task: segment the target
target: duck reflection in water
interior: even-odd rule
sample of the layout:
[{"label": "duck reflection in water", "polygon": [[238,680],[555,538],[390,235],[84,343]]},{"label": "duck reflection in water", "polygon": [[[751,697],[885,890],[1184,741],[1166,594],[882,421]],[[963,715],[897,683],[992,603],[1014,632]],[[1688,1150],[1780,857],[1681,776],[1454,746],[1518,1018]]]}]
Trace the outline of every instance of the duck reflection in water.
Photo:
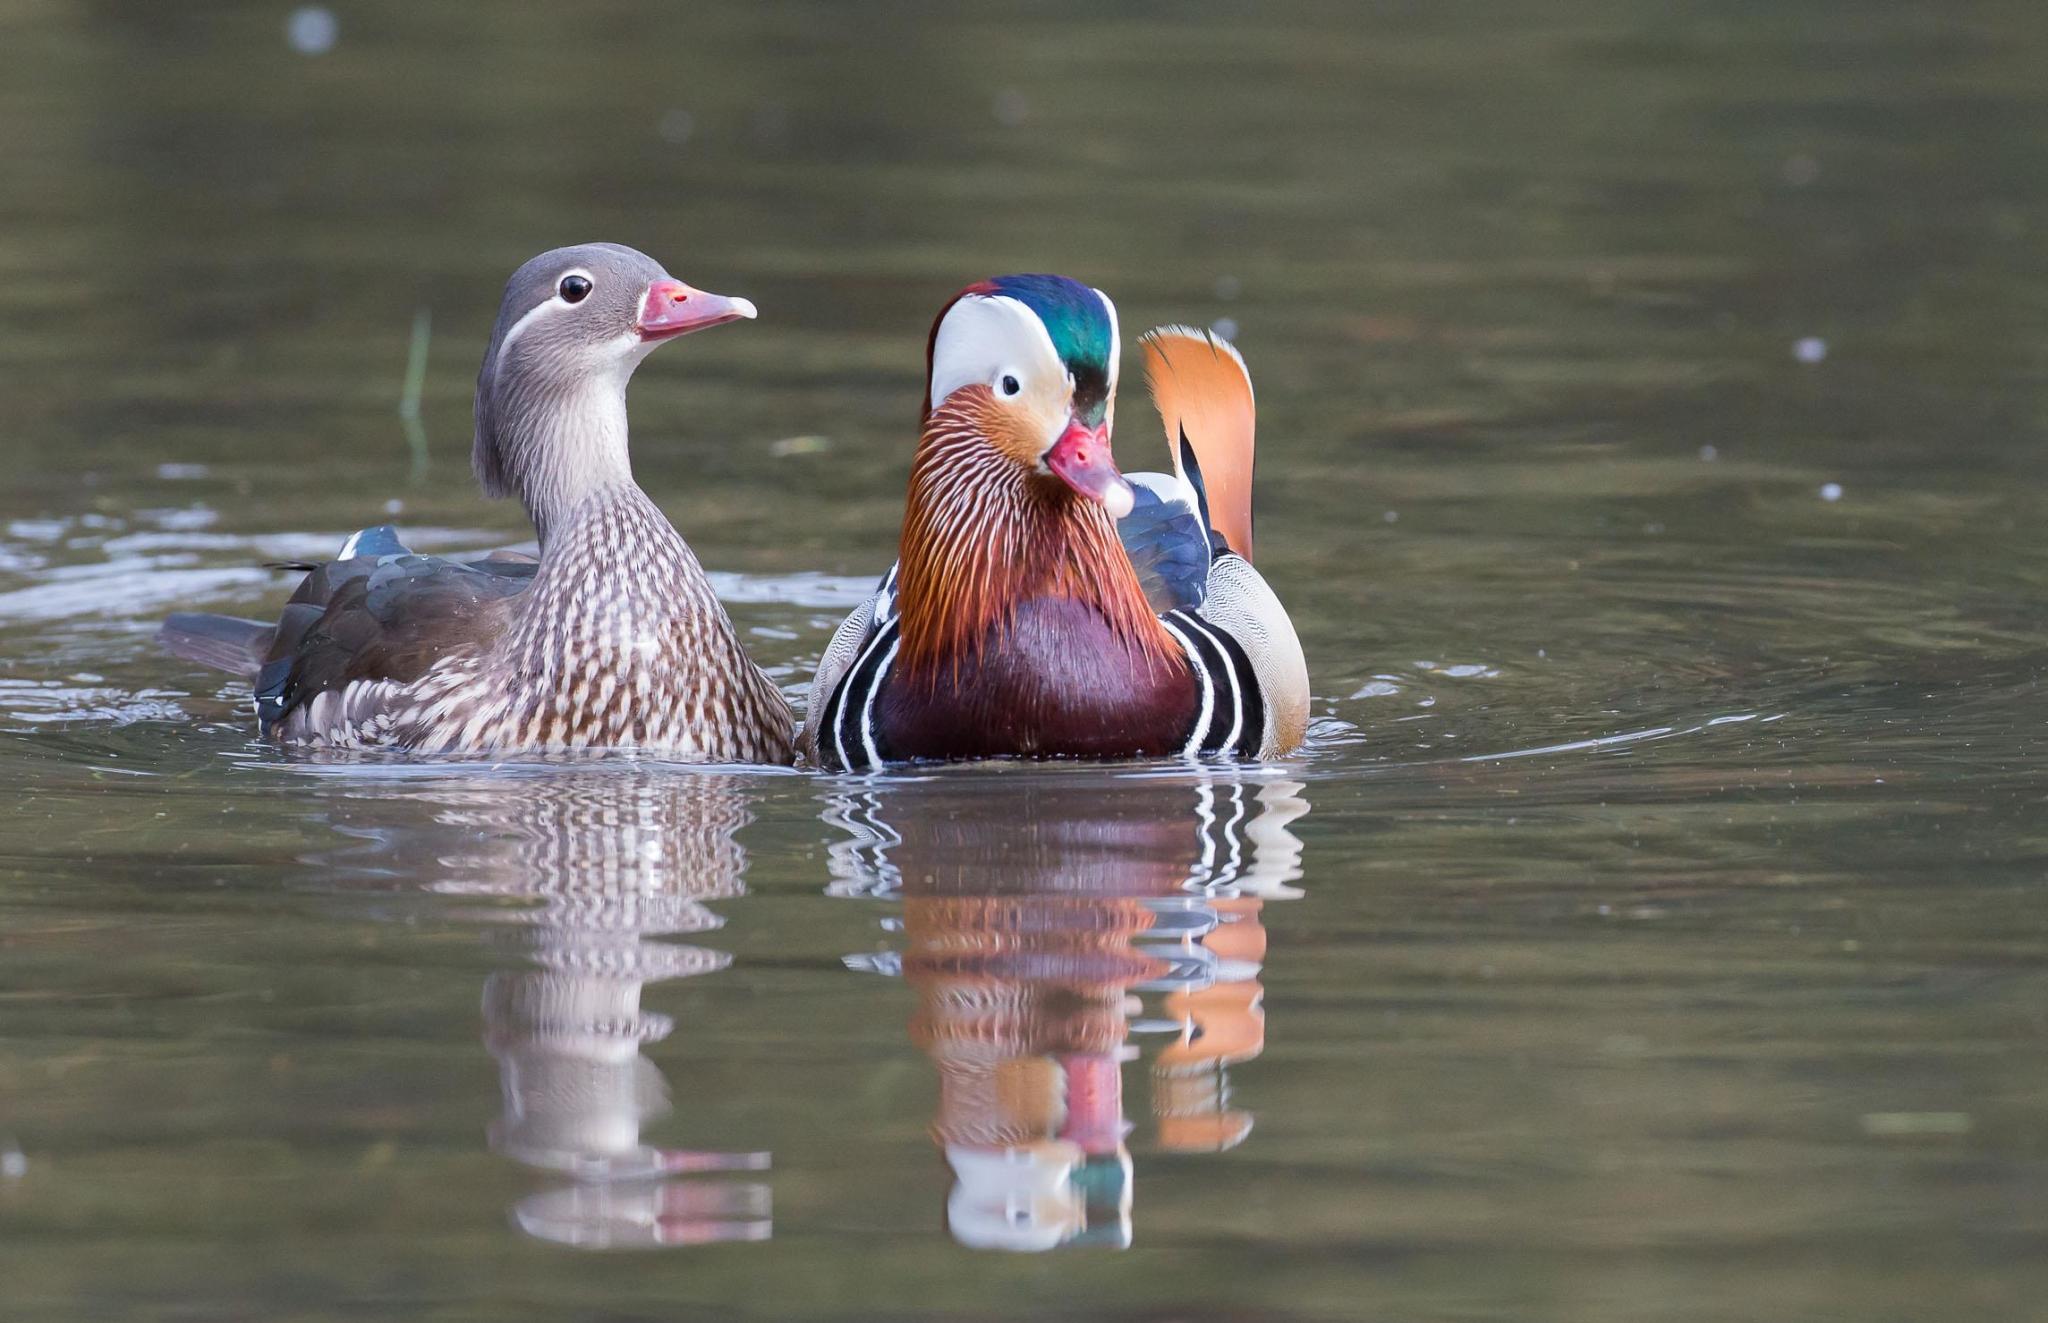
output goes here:
[{"label": "duck reflection in water", "polygon": [[731,963],[726,953],[653,938],[706,932],[723,922],[704,902],[741,895],[745,854],[734,836],[750,820],[740,783],[730,777],[617,766],[537,779],[508,796],[502,779],[450,797],[438,821],[477,834],[468,852],[442,860],[441,892],[526,900],[530,905],[479,910],[479,916],[504,925],[501,940],[533,966],[491,975],[483,994],[484,1041],[500,1067],[504,1109],[488,1131],[492,1149],[536,1169],[568,1177],[571,1183],[522,1199],[512,1211],[516,1225],[537,1238],[586,1248],[651,1248],[770,1236],[770,1189],[758,1181],[681,1179],[700,1174],[765,1169],[770,1155],[667,1149],[645,1143],[642,1126],[669,1111],[668,1083],[641,1049],[670,1036],[674,1021],[641,1006],[647,984],[714,973]]},{"label": "duck reflection in water", "polygon": [[1265,1039],[1260,974],[1266,943],[1261,910],[1268,901],[1298,896],[1300,844],[1287,825],[1307,811],[1299,782],[1153,778],[1079,784],[1052,775],[1005,771],[875,785],[837,796],[830,819],[852,838],[832,847],[833,894],[900,901],[902,949],[846,958],[851,968],[904,977],[917,994],[909,1035],[937,1068],[938,1100],[931,1132],[953,1174],[945,1218],[953,1239],[969,1247],[1032,1251],[1079,1244],[1130,1245],[1134,1178],[1123,1092],[1125,1063],[1149,1056],[1149,1105],[1158,1149],[1211,1153],[1235,1147],[1252,1131],[1252,1116],[1231,1106],[1226,1069],[1260,1054]]}]

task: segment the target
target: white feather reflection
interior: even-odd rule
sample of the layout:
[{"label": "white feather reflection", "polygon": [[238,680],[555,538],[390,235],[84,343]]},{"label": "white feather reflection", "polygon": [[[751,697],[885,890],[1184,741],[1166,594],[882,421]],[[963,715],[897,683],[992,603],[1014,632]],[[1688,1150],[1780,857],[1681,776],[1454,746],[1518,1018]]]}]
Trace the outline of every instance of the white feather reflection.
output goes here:
[{"label": "white feather reflection", "polygon": [[491,975],[482,998],[486,1045],[499,1064],[503,1109],[488,1131],[492,1149],[537,1170],[569,1178],[572,1183],[525,1197],[513,1209],[514,1222],[536,1238],[584,1248],[656,1248],[738,1239],[767,1239],[772,1231],[769,1187],[761,1182],[683,1178],[768,1168],[768,1153],[675,1149],[648,1144],[642,1130],[671,1110],[669,1085],[641,1050],[670,1036],[674,1022],[642,1006],[642,991],[650,983],[717,972],[731,963],[726,953],[657,939],[712,931],[723,922],[705,903],[741,895],[746,856],[734,836],[749,820],[742,786],[735,779],[649,767],[627,767],[520,783],[510,794],[503,778],[481,778],[474,794],[453,794],[439,821],[477,833],[474,848],[442,860],[446,875],[434,888],[445,893],[528,900],[529,908],[478,908],[474,917],[502,926],[502,943],[532,965]]}]

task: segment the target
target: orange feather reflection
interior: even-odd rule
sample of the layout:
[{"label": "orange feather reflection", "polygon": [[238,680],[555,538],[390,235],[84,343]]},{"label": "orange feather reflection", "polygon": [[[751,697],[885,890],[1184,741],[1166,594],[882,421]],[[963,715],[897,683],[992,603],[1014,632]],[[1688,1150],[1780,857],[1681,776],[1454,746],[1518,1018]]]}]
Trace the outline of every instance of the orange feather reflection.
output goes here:
[{"label": "orange feather reflection", "polygon": [[1226,1069],[1262,1051],[1263,904],[1295,895],[1300,845],[1286,825],[1307,810],[1297,784],[1138,779],[1105,786],[990,775],[894,785],[840,797],[833,817],[854,838],[833,848],[836,894],[901,899],[904,942],[899,956],[849,958],[854,967],[900,973],[917,994],[909,1037],[932,1060],[939,1086],[931,1132],[952,1173],[945,1221],[955,1240],[973,1247],[1030,1252],[1077,1244],[1130,1245],[1135,1177],[1123,1066],[1147,1056],[1153,1146],[1168,1151],[1221,1151],[1249,1135],[1253,1118],[1229,1105]]}]

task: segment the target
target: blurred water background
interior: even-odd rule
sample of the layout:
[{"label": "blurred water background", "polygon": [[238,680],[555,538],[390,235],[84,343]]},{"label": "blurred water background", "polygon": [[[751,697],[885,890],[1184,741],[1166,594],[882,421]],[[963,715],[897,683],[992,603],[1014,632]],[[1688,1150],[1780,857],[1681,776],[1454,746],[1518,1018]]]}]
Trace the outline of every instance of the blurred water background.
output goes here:
[{"label": "blurred water background", "polygon": [[[0,0],[0,1315],[18,1320],[1339,1319],[2025,1319],[2048,1297],[2048,777],[2041,768],[2048,590],[2040,448],[2048,422],[2048,17],[2033,0],[1194,4],[329,4]],[[1260,390],[1260,562],[1301,625],[1317,691],[1315,739],[1277,769],[962,770],[861,782],[646,765],[313,766],[252,743],[239,687],[161,656],[150,633],[167,608],[272,611],[290,583],[260,567],[389,516],[430,549],[518,540],[518,511],[476,496],[466,466],[470,383],[504,275],[536,250],[599,237],[637,245],[702,287],[752,296],[763,316],[656,355],[632,392],[638,474],[712,568],[757,657],[793,688],[894,545],[930,317],[961,283],[1005,270],[1060,270],[1110,291],[1127,330],[1182,319],[1236,335]],[[1117,450],[1135,468],[1164,458],[1133,383]]]}]

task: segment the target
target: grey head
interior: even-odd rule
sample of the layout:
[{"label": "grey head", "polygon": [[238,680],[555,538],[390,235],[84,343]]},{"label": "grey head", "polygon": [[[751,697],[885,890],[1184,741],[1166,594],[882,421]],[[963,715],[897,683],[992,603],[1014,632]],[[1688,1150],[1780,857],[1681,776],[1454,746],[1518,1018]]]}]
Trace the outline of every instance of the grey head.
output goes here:
[{"label": "grey head", "polygon": [[656,345],[699,329],[757,315],[750,301],[701,292],[670,276],[656,260],[621,244],[593,243],[550,250],[524,263],[509,279],[478,377],[472,466],[487,496],[520,495],[545,537],[550,518],[589,487],[630,473],[625,454],[624,390],[636,366]]}]

